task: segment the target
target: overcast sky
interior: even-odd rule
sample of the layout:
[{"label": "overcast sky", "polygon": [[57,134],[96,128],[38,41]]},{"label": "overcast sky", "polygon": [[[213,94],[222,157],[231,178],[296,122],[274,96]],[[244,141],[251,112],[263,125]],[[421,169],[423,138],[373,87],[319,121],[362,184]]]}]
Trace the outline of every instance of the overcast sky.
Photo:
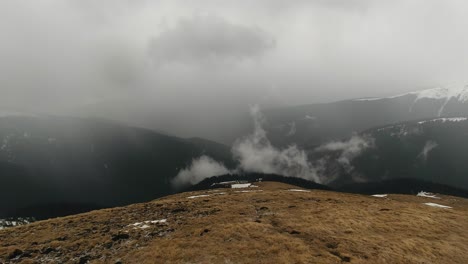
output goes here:
[{"label": "overcast sky", "polygon": [[467,81],[468,59],[468,2],[463,0],[257,0],[253,1],[187,0],[149,1],[121,0],[1,0],[0,6],[0,102],[3,108],[25,108],[30,110],[51,111],[80,108],[104,102],[144,102],[168,110],[179,108],[189,109],[209,105],[213,107],[241,107],[255,103],[267,106],[279,106],[331,101],[349,98],[388,95],[441,85],[461,85]]}]

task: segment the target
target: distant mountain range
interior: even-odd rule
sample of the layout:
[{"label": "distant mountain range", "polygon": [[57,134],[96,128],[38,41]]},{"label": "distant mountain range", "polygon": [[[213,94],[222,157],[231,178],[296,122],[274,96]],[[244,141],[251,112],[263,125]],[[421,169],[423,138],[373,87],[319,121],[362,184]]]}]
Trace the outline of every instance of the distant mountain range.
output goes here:
[{"label": "distant mountain range", "polygon": [[[87,211],[98,208],[123,205],[150,200],[176,192],[171,182],[181,169],[188,167],[195,158],[206,155],[223,164],[229,169],[235,169],[237,164],[233,157],[229,146],[201,138],[181,138],[146,129],[133,127],[102,119],[97,119],[40,115],[28,115],[12,112],[0,114],[0,181],[4,187],[0,193],[0,217],[21,216],[43,218]],[[321,163],[321,173],[329,177],[328,188],[358,192],[377,187],[381,183],[408,179],[468,190],[468,140],[468,88],[454,89],[437,88],[384,98],[363,98],[323,104],[317,104],[265,110],[267,138],[277,147],[295,144],[306,151],[311,161],[327,161]],[[371,144],[349,160],[347,166],[343,167],[340,151],[333,148],[317,151],[317,147],[332,141],[339,142],[352,137],[367,138]],[[226,120],[232,124],[228,126],[206,127],[221,133],[228,128],[231,141],[249,134],[247,118]],[[295,184],[310,184],[290,179]],[[239,130],[231,129],[238,124]]]},{"label": "distant mountain range", "polygon": [[403,178],[412,178],[451,186],[468,190],[468,118],[463,117],[455,118],[436,118],[405,122],[371,129],[363,131],[360,135],[373,139],[373,146],[366,149],[351,162],[352,170],[333,170],[339,175],[335,181],[330,184],[334,186],[341,186],[346,184],[364,182],[378,182]]},{"label": "distant mountain range", "polygon": [[265,110],[264,113],[268,120],[266,129],[272,142],[277,145],[286,145],[294,143],[304,147],[308,147],[331,140],[343,138],[349,136],[354,132],[359,132],[373,127],[413,120],[425,119],[436,117],[458,117],[468,116],[468,87],[458,89],[437,88],[408,93],[384,98],[367,98],[348,100],[330,103],[305,105]]},{"label": "distant mountain range", "polygon": [[[165,135],[145,129],[131,127],[103,120],[50,116],[7,115],[0,118],[0,180],[3,188],[0,192],[0,216],[30,216],[27,212],[51,211],[51,215],[61,215],[60,207],[64,209],[64,213],[79,212],[102,207],[122,205],[149,200],[176,192],[171,186],[171,180],[181,168],[188,166],[193,159],[205,154],[229,166],[233,166],[229,147],[211,141],[199,139],[183,139]],[[47,209],[48,204],[53,207]],[[74,206],[61,206],[65,204]]]},{"label": "distant mountain range", "polygon": [[[272,143],[278,146],[284,146],[294,143],[304,147],[308,147],[328,141],[347,137],[353,132],[357,132],[377,126],[406,121],[436,117],[455,117],[468,115],[468,87],[461,88],[437,88],[412,92],[381,98],[361,98],[334,102],[261,109],[267,120],[265,128]],[[201,137],[229,145],[239,138],[244,136],[252,131],[252,122],[247,109],[237,109],[227,108],[222,111],[217,111],[206,109],[191,111],[189,109],[167,112],[159,110],[150,102],[104,102],[86,106],[84,109],[73,110],[83,116],[99,116],[116,120],[139,127],[144,127],[158,131],[164,131],[169,134],[185,137]]]}]

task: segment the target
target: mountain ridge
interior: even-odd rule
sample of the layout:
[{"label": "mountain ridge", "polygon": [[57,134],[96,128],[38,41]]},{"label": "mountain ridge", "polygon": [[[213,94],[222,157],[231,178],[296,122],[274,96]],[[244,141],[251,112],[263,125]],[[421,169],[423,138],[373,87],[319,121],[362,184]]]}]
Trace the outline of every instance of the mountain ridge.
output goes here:
[{"label": "mountain ridge", "polygon": [[188,166],[194,159],[206,154],[229,166],[230,148],[207,140],[198,142],[157,133],[148,129],[135,128],[108,121],[69,117],[43,116],[37,117],[9,116],[0,118],[0,176],[6,189],[0,193],[0,216],[9,213],[14,214],[14,210],[48,204],[97,204],[97,207],[107,207],[145,201],[176,192],[171,186],[171,181],[181,168]]}]

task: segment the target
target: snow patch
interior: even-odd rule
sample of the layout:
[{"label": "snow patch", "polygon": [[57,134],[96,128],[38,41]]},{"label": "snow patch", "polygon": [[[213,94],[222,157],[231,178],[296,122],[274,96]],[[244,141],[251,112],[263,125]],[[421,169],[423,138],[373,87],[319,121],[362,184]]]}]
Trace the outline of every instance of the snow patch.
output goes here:
[{"label": "snow patch", "polygon": [[428,120],[426,120],[418,122],[418,124],[423,124],[429,122],[443,122],[441,123],[450,122],[459,122],[468,120],[468,118],[464,117],[452,117],[450,118],[439,118]]},{"label": "snow patch", "polygon": [[194,196],[190,196],[186,198],[191,199],[206,197],[209,197],[211,195],[196,195]]},{"label": "snow patch", "polygon": [[295,192],[310,192],[312,191],[301,189],[288,189],[288,191]]},{"label": "snow patch", "polygon": [[370,97],[372,98],[361,98],[355,99],[352,101],[374,101],[384,99],[386,98]]},{"label": "snow patch", "polygon": [[224,182],[220,182],[217,184],[224,185],[225,185],[237,183],[237,181],[226,181]]},{"label": "snow patch", "polygon": [[385,127],[384,127],[377,129],[377,132],[380,132],[394,128],[396,126],[387,126]]},{"label": "snow patch", "polygon": [[[166,223],[167,221],[167,219],[161,219],[159,220],[155,220],[149,221],[149,223],[154,224],[162,223]],[[146,224],[148,221],[145,221]]]},{"label": "snow patch", "polygon": [[438,204],[436,203],[423,203],[426,205],[433,207],[448,209],[452,208],[453,207]]},{"label": "snow patch", "polygon": [[241,191],[234,191],[237,193],[242,193],[257,192],[261,192],[264,190],[243,190]]},{"label": "snow patch", "polygon": [[247,188],[251,187],[252,184],[250,183],[247,183],[243,184],[233,184],[232,183],[231,188]]},{"label": "snow patch", "polygon": [[134,229],[140,228],[138,229],[146,229],[151,227],[150,224],[163,224],[167,222],[167,219],[161,219],[159,220],[150,220],[141,222],[137,222],[132,224],[130,224],[127,226],[134,227]]},{"label": "snow patch", "polygon": [[381,198],[385,198],[389,195],[385,194],[375,194],[370,196]]},{"label": "snow patch", "polygon": [[16,218],[12,218],[0,219],[0,230],[5,228],[19,226],[28,224],[35,221],[35,218],[31,217],[20,217]]},{"label": "snow patch", "polygon": [[440,199],[440,197],[438,197],[434,194],[428,192],[420,191],[417,195],[417,196],[422,197],[424,197],[436,199]]}]

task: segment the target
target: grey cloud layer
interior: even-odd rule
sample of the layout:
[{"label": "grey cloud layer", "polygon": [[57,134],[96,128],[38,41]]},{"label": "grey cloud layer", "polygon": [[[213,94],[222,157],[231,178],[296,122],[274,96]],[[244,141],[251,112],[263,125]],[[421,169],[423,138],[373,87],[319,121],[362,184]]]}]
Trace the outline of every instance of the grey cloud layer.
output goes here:
[{"label": "grey cloud layer", "polygon": [[197,1],[61,0],[28,1],[24,0],[5,0],[0,2],[0,55],[2,59],[0,63],[0,102],[2,106],[59,112],[84,107],[92,103],[115,102],[133,104],[142,101],[166,111],[181,105],[194,109],[198,106],[211,105],[218,110],[227,106],[238,108],[257,102],[269,106],[300,104],[366,96],[384,96],[432,86],[467,82],[466,75],[468,68],[467,1],[452,1],[424,0],[404,1],[366,0],[226,1],[204,0]]},{"label": "grey cloud layer", "polygon": [[149,46],[149,51],[156,64],[168,62],[193,63],[199,64],[206,61],[229,60],[239,60],[258,56],[274,46],[274,41],[272,37],[258,28],[232,24],[222,18],[209,16],[196,16],[192,18],[185,18],[178,21],[175,27],[163,32],[158,36],[152,39]]}]

